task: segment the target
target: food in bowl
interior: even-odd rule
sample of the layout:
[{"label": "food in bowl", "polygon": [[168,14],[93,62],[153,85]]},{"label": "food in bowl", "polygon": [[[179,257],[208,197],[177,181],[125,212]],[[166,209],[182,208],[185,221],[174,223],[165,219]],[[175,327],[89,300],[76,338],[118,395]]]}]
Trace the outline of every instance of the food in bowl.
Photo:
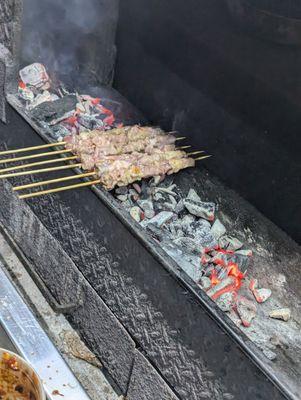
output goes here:
[{"label": "food in bowl", "polygon": [[45,397],[41,383],[37,375],[31,367],[22,358],[11,352],[0,349],[0,400],[45,400]]}]

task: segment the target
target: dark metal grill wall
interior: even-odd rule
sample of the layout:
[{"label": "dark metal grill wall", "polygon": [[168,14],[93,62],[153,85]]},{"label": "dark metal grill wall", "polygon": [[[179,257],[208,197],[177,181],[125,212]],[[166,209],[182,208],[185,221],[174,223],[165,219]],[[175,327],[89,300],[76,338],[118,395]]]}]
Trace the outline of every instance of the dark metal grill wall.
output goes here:
[{"label": "dark metal grill wall", "polygon": [[282,16],[294,18],[301,18],[301,0],[284,0],[286,1],[280,0],[249,0],[250,4],[256,7]]},{"label": "dark metal grill wall", "polygon": [[203,165],[216,174],[229,186],[237,191],[296,240],[301,241],[299,225],[300,217],[300,165],[299,161],[301,116],[301,47],[275,44],[244,32],[229,15],[226,3],[220,0],[188,0],[184,2],[179,0],[130,0],[121,2],[117,45],[118,55],[115,77],[115,87],[146,114],[153,123],[160,124],[167,129],[177,129],[188,136],[188,141],[200,149],[206,149],[215,156]]}]

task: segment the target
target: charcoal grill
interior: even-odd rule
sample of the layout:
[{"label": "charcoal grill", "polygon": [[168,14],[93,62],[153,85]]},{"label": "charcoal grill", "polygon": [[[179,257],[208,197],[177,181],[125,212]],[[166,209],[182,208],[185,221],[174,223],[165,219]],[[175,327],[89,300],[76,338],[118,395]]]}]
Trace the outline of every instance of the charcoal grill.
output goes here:
[{"label": "charcoal grill", "polygon": [[[85,189],[34,199],[24,202],[12,194],[10,182],[1,181],[0,222],[6,236],[26,262],[28,269],[56,310],[65,313],[90,347],[100,358],[111,375],[128,399],[240,399],[298,399],[300,375],[298,364],[301,358],[298,335],[294,336],[297,331],[288,327],[289,346],[278,349],[276,360],[270,362],[254,343],[255,337],[235,326],[188,276],[128,214],[112,196],[101,188]],[[301,253],[296,243],[245,201],[204,170],[181,172],[175,179],[184,192],[194,186],[204,200],[216,201],[236,230],[253,242],[258,252],[252,275],[261,277],[271,284],[276,303],[285,296],[295,315],[294,327],[298,328],[300,311],[300,285],[297,279]],[[9,124],[1,127],[1,145],[11,148],[39,145],[51,141],[42,128],[28,117],[20,107],[14,91],[6,89],[6,97],[11,106],[6,108],[6,118]],[[143,117],[121,97],[117,100],[130,109],[131,122],[141,122]],[[128,93],[137,105],[140,94],[138,88]],[[116,85],[127,93],[128,89],[120,75]],[[31,181],[25,177],[13,180],[11,184],[24,184]],[[119,95],[114,92],[106,89],[106,97]],[[264,313],[258,317],[260,326],[266,317]],[[146,112],[149,106],[142,101],[143,108]],[[280,277],[286,277],[286,282],[279,283]],[[102,90],[93,82],[94,90]],[[162,95],[157,104],[165,101]],[[12,89],[14,81],[9,81]]]}]

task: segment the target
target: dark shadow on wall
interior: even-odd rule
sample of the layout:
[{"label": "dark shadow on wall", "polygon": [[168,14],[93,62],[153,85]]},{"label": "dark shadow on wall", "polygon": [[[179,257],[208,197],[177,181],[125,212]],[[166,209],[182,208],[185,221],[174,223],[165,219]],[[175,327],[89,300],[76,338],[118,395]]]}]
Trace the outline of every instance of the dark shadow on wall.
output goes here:
[{"label": "dark shadow on wall", "polygon": [[219,0],[188,0],[184,2],[177,0],[171,2],[167,0],[130,0],[121,3],[117,45],[119,49],[115,74],[115,87],[141,110],[153,123],[162,125],[165,129],[178,130],[198,149],[206,150],[215,156],[198,167],[203,165],[249,201],[296,240],[301,242],[300,221],[301,198],[300,181],[301,77],[301,48],[278,45],[247,34],[239,29],[229,15],[225,4]]}]

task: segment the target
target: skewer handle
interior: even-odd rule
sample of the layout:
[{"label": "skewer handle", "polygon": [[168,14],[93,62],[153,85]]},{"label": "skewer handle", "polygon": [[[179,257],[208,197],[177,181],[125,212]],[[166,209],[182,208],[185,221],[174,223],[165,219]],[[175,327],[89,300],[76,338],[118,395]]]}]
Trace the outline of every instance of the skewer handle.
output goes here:
[{"label": "skewer handle", "polygon": [[18,176],[22,176],[26,175],[37,174],[47,172],[57,171],[59,170],[70,169],[80,167],[83,165],[80,163],[77,164],[63,165],[63,166],[47,168],[34,170],[25,171],[8,174],[6,174],[0,175],[0,179],[10,178]]},{"label": "skewer handle", "polygon": [[32,151],[40,149],[42,149],[59,146],[64,145],[67,143],[64,141],[60,142],[59,142],[42,145],[35,146],[23,148],[16,149],[12,150],[8,150],[0,152],[0,155],[14,154],[15,153]]},{"label": "skewer handle", "polygon": [[8,163],[13,162],[21,161],[25,160],[30,159],[45,157],[53,155],[62,154],[67,153],[72,151],[70,150],[64,149],[66,150],[61,150],[48,152],[35,154],[27,156],[18,157],[14,158],[9,158],[0,160],[0,164]]},{"label": "skewer handle", "polygon": [[48,185],[54,183],[64,182],[65,181],[78,179],[93,176],[97,173],[93,172],[89,172],[89,173],[78,174],[65,177],[63,177],[55,179],[42,181],[36,182],[29,184],[13,187],[13,191],[17,191],[31,188],[41,186]]},{"label": "skewer handle", "polygon": [[36,162],[32,163],[24,164],[16,166],[3,169],[0,169],[0,177],[3,172],[8,172],[21,169],[25,169],[31,167],[44,165],[61,162],[78,159],[77,158],[77,156],[73,156],[69,157],[61,157],[57,159],[53,159],[49,160]]},{"label": "skewer handle", "polygon": [[21,195],[17,196],[21,199],[23,199],[41,196],[47,194],[55,193],[65,191],[79,188],[83,187],[92,186],[100,183],[100,179],[92,181],[68,186],[65,186],[47,190]]}]

